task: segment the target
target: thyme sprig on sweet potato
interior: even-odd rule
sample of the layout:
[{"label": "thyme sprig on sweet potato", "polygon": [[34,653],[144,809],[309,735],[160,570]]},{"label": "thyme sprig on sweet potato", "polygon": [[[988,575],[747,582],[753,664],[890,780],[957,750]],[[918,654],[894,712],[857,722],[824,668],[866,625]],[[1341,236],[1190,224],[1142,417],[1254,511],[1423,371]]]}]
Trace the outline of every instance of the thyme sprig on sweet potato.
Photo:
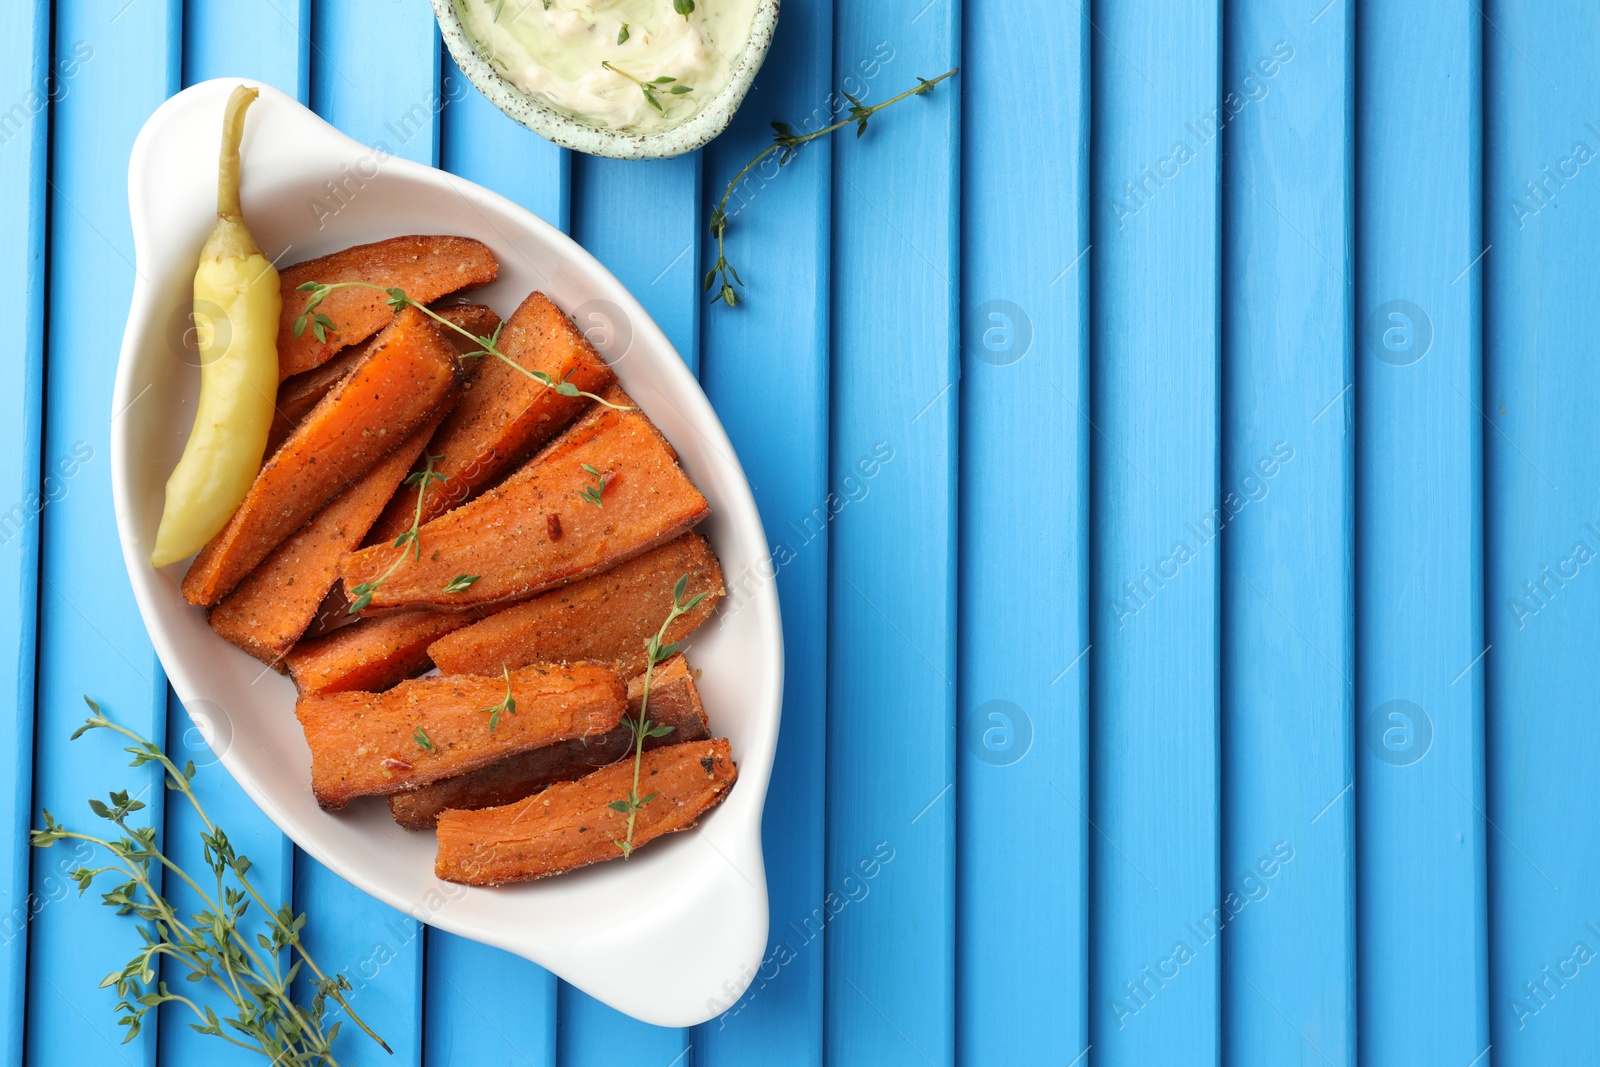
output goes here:
[{"label": "thyme sprig on sweet potato", "polygon": [[[127,879],[101,895],[104,904],[149,925],[139,927],[143,944],[130,961],[100,983],[117,991],[118,1024],[127,1030],[124,1043],[139,1035],[145,1014],[167,1002],[188,1008],[199,1021],[188,1024],[194,1030],[267,1057],[273,1064],[338,1066],[331,1049],[341,1024],[325,1025],[325,1010],[330,1000],[346,1012],[350,1020],[387,1052],[393,1051],[355,1012],[343,995],[353,987],[342,974],[326,975],[306,950],[302,937],[306,917],[286,905],[273,910],[247,876],[252,863],[210,819],[191,786],[197,769],[191,761],[180,768],[154,743],[109,719],[94,700],[84,697],[92,716],[71,736],[75,740],[91,730],[110,730],[134,742],[123,750],[132,755],[132,768],[154,763],[164,770],[167,789],[182,794],[199,818],[209,881],[178,866],[162,848],[156,827],[129,825],[129,817],[147,806],[124,791],[112,791],[106,801],[89,800],[92,813],[116,828],[108,837],[69,829],[44,810],[44,828],[31,831],[31,844],[46,849],[63,840],[83,841],[109,853],[117,861],[102,867],[78,867],[70,873],[83,894],[104,874]],[[234,1015],[222,1018],[214,1008],[171,988],[158,977],[163,960],[185,969],[190,983],[210,982],[233,1004]],[[181,880],[199,899],[202,911],[184,916],[160,889],[162,878]],[[296,1003],[291,984],[302,969],[309,972],[314,993],[308,1004]],[[266,928],[251,938],[243,928],[253,905]]]},{"label": "thyme sprig on sweet potato", "polygon": [[461,354],[463,359],[491,356],[499,359],[523,375],[563,396],[576,397],[581,396],[619,411],[634,410],[629,407],[610,402],[595,394],[581,390],[569,381],[555,379],[546,372],[526,369],[499,349],[497,345],[503,322],[489,335],[475,334],[408,296],[403,288],[380,286],[369,282],[353,281],[330,283],[309,281],[297,286],[298,290],[311,294],[303,311],[293,322],[291,334],[298,339],[308,327],[319,341],[326,343],[327,331],[337,329],[335,322],[317,309],[327,295],[340,288],[354,287],[371,289],[388,294],[387,304],[398,311],[408,306],[416,308],[439,324],[475,342],[479,347],[478,351]]},{"label": "thyme sprig on sweet potato", "polygon": [[780,167],[791,161],[800,146],[853,124],[858,138],[866,132],[870,117],[907,98],[927,94],[939,83],[955,75],[960,68],[954,68],[932,79],[918,77],[918,85],[876,105],[866,105],[848,92],[842,93],[851,105],[846,118],[810,133],[795,134],[787,123],[774,121],[771,125],[774,131],[773,142],[755,156],[730,180],[710,218],[707,231],[716,241],[717,256],[715,264],[705,275],[703,291],[718,290],[712,300],[733,308],[741,301],[735,285],[741,288],[746,284],[725,257],[725,238],[728,222],[727,207],[734,191],[750,172],[774,152],[780,153],[778,162]]},{"label": "thyme sprig on sweet potato", "polygon": [[502,714],[516,714],[517,706],[512,690],[512,685],[508,667],[502,662],[503,674],[506,684],[505,694],[500,703],[491,707],[480,709],[481,713],[490,714],[489,728],[490,732],[494,731],[498,725]]},{"label": "thyme sprig on sweet potato", "polygon": [[599,508],[603,508],[603,496],[610,479],[608,474],[602,472],[591,464],[585,463],[580,466],[588,474],[596,478],[596,485],[583,487],[580,491],[581,498]]},{"label": "thyme sprig on sweet potato", "polygon": [[[426,453],[424,468],[406,477],[404,484],[417,487],[417,503],[412,526],[396,538],[392,546],[400,550],[391,565],[376,579],[358,584],[350,590],[354,598],[348,610],[348,614],[356,614],[369,605],[373,595],[386,579],[394,573],[409,554],[421,560],[420,528],[426,490],[431,484],[447,481],[447,476],[437,473],[435,467],[444,456]],[[447,587],[446,592],[460,591]],[[471,585],[468,581],[461,589]]]},{"label": "thyme sprig on sweet potato", "polygon": [[625,859],[631,857],[636,820],[638,811],[657,797],[655,791],[643,797],[639,796],[639,783],[644,743],[647,738],[663,737],[673,732],[674,727],[653,724],[647,714],[654,667],[678,653],[680,642],[663,643],[667,630],[678,618],[694,609],[706,596],[705,592],[698,593],[687,602],[682,601],[690,575],[683,574],[673,588],[673,606],[657,633],[647,641],[647,664],[643,679],[640,707],[637,716],[625,716],[622,721],[632,734],[634,740],[632,785],[624,799],[612,802],[608,806],[613,810],[628,816],[625,839],[614,841]]}]

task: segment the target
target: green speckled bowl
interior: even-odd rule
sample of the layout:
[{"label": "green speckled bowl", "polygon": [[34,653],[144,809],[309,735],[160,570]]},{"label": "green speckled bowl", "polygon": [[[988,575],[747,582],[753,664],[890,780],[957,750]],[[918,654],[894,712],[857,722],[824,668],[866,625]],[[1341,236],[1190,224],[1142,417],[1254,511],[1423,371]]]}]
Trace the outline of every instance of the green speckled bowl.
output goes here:
[{"label": "green speckled bowl", "polygon": [[724,131],[747,92],[766,55],[778,17],[779,0],[759,0],[750,36],[734,67],[730,83],[689,120],[671,129],[656,131],[620,131],[591,124],[528,94],[507,80],[477,51],[477,46],[459,19],[452,0],[431,0],[444,41],[462,72],[489,100],[510,117],[554,143],[588,154],[621,159],[646,159],[669,158],[695,150]]}]

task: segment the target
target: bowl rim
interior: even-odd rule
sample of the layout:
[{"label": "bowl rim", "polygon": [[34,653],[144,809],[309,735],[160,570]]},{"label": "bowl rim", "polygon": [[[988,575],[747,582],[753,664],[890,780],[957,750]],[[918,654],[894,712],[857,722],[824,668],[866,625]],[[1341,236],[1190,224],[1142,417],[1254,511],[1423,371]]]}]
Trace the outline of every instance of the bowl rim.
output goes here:
[{"label": "bowl rim", "polygon": [[688,121],[665,130],[647,131],[616,130],[593,125],[526,92],[508,81],[483,57],[456,12],[454,0],[431,0],[442,38],[460,70],[487,99],[509,117],[557,145],[594,156],[640,160],[672,158],[699,149],[726,129],[749,89],[768,52],[778,17],[780,0],[757,0],[750,34],[736,63],[729,83]]}]

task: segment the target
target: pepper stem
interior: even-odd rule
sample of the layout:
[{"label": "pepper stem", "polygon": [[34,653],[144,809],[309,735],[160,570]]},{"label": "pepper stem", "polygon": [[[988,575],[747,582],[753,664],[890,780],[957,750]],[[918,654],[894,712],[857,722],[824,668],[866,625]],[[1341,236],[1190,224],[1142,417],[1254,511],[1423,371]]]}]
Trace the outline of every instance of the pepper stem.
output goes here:
[{"label": "pepper stem", "polygon": [[234,89],[226,105],[218,167],[217,221],[202,251],[202,257],[216,259],[227,257],[245,258],[259,253],[260,249],[244,223],[240,195],[241,165],[241,146],[246,111],[259,95],[258,88],[241,85]]},{"label": "pepper stem", "polygon": [[258,89],[241,85],[235,88],[226,105],[218,171],[218,217],[242,219],[240,193],[241,160],[240,153],[246,111],[259,95]]}]

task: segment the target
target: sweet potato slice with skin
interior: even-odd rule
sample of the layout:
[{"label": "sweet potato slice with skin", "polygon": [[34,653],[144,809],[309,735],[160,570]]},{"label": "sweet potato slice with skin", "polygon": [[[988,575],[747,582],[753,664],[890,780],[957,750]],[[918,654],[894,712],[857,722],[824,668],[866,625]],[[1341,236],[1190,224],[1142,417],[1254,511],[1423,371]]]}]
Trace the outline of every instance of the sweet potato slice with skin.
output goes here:
[{"label": "sweet potato slice with skin", "polygon": [[458,354],[419,310],[407,307],[375,341],[366,358],[309,414],[262,469],[244,500],[222,531],[198,553],[183,580],[182,593],[191,604],[212,606],[233,589],[243,577],[338,494],[456,398],[461,372]]},{"label": "sweet potato slice with skin", "polygon": [[[466,773],[517,753],[582,737],[607,733],[618,725],[625,707],[626,685],[613,671],[596,664],[534,665],[510,674],[509,685],[516,704],[513,712],[501,711],[494,726],[487,710],[499,706],[506,696],[507,680],[473,676],[440,676],[408,681],[383,694],[351,692],[302,696],[295,710],[311,750],[313,792],[322,808],[334,811],[356,796],[389,794],[444,778]],[[419,730],[426,736],[431,748],[420,743]]]},{"label": "sweet potato slice with skin", "polygon": [[[599,737],[574,740],[510,757],[466,775],[445,779],[388,797],[391,814],[402,827],[413,830],[432,829],[440,813],[447,809],[470,810],[513,803],[560,781],[570,781],[627,756],[633,750],[633,733],[625,724]],[[653,675],[647,716],[654,725],[672,727],[670,734],[645,740],[646,751],[665,745],[708,739],[707,719],[693,676],[682,656],[676,656],[658,666]],[[642,701],[643,676],[634,678],[628,685],[628,714],[637,718]]]},{"label": "sweet potato slice with skin", "polygon": [[[274,421],[269,432],[266,454],[270,456],[304,417],[365,356],[371,341],[348,347],[320,366],[293,376],[281,383],[276,397]],[[450,305],[434,309],[443,317],[478,335],[491,335],[500,320],[490,308],[482,305]],[[442,328],[442,333],[460,353],[478,350],[476,344],[456,331]],[[463,360],[463,381],[470,384],[481,360]]]},{"label": "sweet potato slice with skin", "polygon": [[359,545],[367,530],[404,479],[444,415],[443,410],[342,492],[309,522],[280,545],[210,612],[209,624],[221,636],[267,664],[280,668],[281,661],[309,626],[327,594],[338,580],[338,563],[343,554]]},{"label": "sweet potato slice with skin", "polygon": [[428,304],[454,292],[495,281],[499,265],[486,245],[471,238],[443,235],[411,235],[357,246],[284,268],[279,276],[282,307],[277,345],[281,380],[321,365],[343,348],[362,342],[389,324],[393,314],[385,293],[362,287],[341,288],[329,293],[318,309],[336,324],[326,332],[327,342],[319,341],[309,327],[297,338],[293,336],[293,322],[303,313],[310,294],[298,291],[298,285],[313,281],[327,283],[358,281],[385,287],[400,287],[417,303]]},{"label": "sweet potato slice with skin", "polygon": [[[534,380],[496,357],[477,357],[467,362],[479,365],[479,372],[429,446],[429,452],[443,457],[438,468],[448,480],[430,487],[422,514],[425,522],[465,503],[531,455],[577,418],[590,403],[586,398],[566,396]],[[533,292],[506,322],[496,347],[526,371],[547,373],[554,381],[569,381],[583,392],[598,393],[615,379],[611,370],[568,317],[541,293]],[[410,527],[414,511],[395,502],[375,525],[371,543],[391,540]]]},{"label": "sweet potato slice with skin", "polygon": [[[632,782],[633,761],[625,760],[596,771],[575,782],[560,783],[517,803],[474,811],[448,810],[440,815],[437,826],[439,846],[434,873],[441,879],[468,885],[491,886],[538,879],[623,855],[616,842],[626,837],[627,816],[608,807],[612,802],[625,799]],[[643,754],[639,792],[657,796],[638,810],[632,844],[636,849],[664,834],[685,829],[724,798],[738,776],[726,738],[665,746]]]},{"label": "sweet potato slice with skin", "polygon": [[705,539],[693,531],[600,573],[543,594],[440,638],[428,651],[430,659],[447,673],[497,674],[504,665],[514,669],[530,662],[582,659],[609,662],[627,679],[643,671],[646,664],[646,645],[670,610],[675,582],[687,574],[685,600],[704,592],[704,600],[669,627],[664,643],[680,642],[707,620],[724,592],[721,568]]},{"label": "sweet potato slice with skin", "polygon": [[[677,464],[664,438],[639,410],[620,411],[598,406],[497,488],[421,527],[422,559],[403,562],[372,594],[369,613],[422,608],[451,611],[518,601],[609,568],[680,535],[708,514],[708,504]],[[383,546],[372,546],[346,556],[340,568],[346,590],[377,579],[394,559]],[[598,481],[583,466],[588,465],[608,475],[600,507],[580,495]],[[458,593],[444,593],[445,587],[459,575],[477,575],[477,581]]]},{"label": "sweet potato slice with skin", "polygon": [[355,691],[379,692],[426,671],[432,666],[427,650],[438,638],[473,621],[472,614],[425,612],[404,612],[377,618],[365,619],[299,645],[287,654],[287,668],[301,694]]}]

